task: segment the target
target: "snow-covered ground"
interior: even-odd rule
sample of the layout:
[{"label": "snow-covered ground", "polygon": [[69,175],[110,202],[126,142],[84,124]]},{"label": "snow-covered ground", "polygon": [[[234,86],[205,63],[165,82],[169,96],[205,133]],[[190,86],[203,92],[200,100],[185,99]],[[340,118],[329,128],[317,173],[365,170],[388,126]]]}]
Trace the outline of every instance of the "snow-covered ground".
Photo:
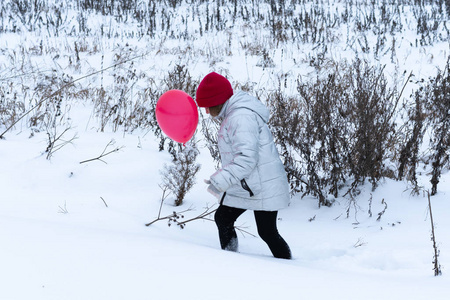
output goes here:
[{"label": "snow-covered ground", "polygon": [[[240,254],[220,250],[215,224],[204,219],[188,223],[184,230],[160,220],[147,228],[144,224],[157,218],[162,192],[158,185],[161,181],[158,169],[171,158],[165,153],[157,151],[157,141],[149,135],[80,132],[75,144],[62,149],[49,161],[41,154],[47,140],[43,133],[31,138],[24,132],[9,135],[7,141],[1,140],[0,155],[2,159],[0,217],[1,254],[0,259],[0,299],[16,300],[29,299],[164,299],[168,297],[191,299],[446,299],[450,291],[450,282],[446,267],[450,265],[450,222],[449,217],[450,173],[443,176],[438,195],[431,198],[443,276],[434,277],[432,268],[433,252],[427,198],[423,196],[411,196],[404,183],[387,181],[375,192],[363,191],[356,210],[352,208],[348,219],[346,199],[330,208],[317,208],[317,199],[293,197],[290,207],[279,213],[279,230],[289,243],[294,256],[293,260],[274,259],[260,238],[248,235],[240,236]],[[162,208],[162,216],[192,207],[192,211],[185,213],[185,218],[196,216],[208,205],[214,205],[214,200],[200,182],[214,170],[209,156],[203,148],[199,159],[202,167],[197,177],[198,183],[188,195],[183,206],[174,208],[169,196]],[[104,158],[107,164],[97,161],[82,164],[78,162],[98,156],[112,139],[116,140],[114,146],[124,148]],[[252,212],[247,212],[238,221],[238,225],[256,236],[256,230]],[[380,220],[375,220],[385,207],[382,200],[388,205]],[[369,196],[373,199],[369,216]]]},{"label": "snow-covered ground", "polygon": [[[46,131],[30,130],[26,117],[0,139],[0,300],[36,300],[209,299],[232,300],[299,299],[372,299],[445,300],[450,296],[450,217],[450,173],[445,171],[438,186],[438,194],[431,197],[442,276],[434,276],[430,218],[427,195],[412,196],[407,183],[384,180],[373,193],[370,186],[363,187],[354,204],[340,197],[332,207],[317,208],[317,199],[295,195],[289,208],[279,212],[279,231],[291,247],[294,260],[275,259],[257,234],[252,212],[246,212],[236,223],[249,234],[239,234],[240,253],[221,251],[214,222],[210,220],[195,220],[182,229],[163,220],[145,227],[158,216],[162,197],[160,169],[172,159],[166,151],[158,152],[158,140],[149,129],[137,129],[131,133],[115,132],[109,122],[102,133],[93,106],[96,99],[63,101],[63,110],[71,120],[57,127],[59,133],[69,128],[63,139],[77,138],[46,159],[48,140]],[[116,56],[143,57],[120,68],[109,69],[105,74],[85,78],[75,89],[92,89],[104,84],[109,95],[115,96],[111,76],[117,74],[122,75],[136,68],[147,75],[139,81],[129,80],[132,96],[152,80],[159,83],[176,64],[185,65],[195,80],[212,71],[224,72],[234,84],[252,84],[253,90],[264,93],[277,88],[280,79],[286,79],[286,93],[295,93],[296,81],[315,78],[317,70],[308,64],[325,45],[276,43],[262,26],[253,28],[249,22],[237,23],[225,31],[205,33],[194,39],[179,40],[167,37],[165,32],[156,32],[154,39],[135,38],[136,23],[124,26],[105,16],[90,15],[87,22],[91,29],[91,36],[64,36],[63,31],[77,30],[76,17],[70,16],[58,36],[43,27],[42,32],[0,33],[0,80],[12,82],[11,90],[20,91],[26,106],[35,105],[33,80],[44,74],[70,75],[77,79],[114,64]],[[385,73],[401,87],[403,74],[414,73],[413,82],[407,87],[403,96],[408,97],[418,81],[436,75],[436,69],[444,67],[450,53],[448,42],[442,41],[418,47],[412,8],[406,6],[402,30],[389,35],[374,65],[387,65]],[[187,219],[196,216],[216,203],[202,182],[215,170],[209,151],[201,145],[198,161],[201,165],[196,184],[187,195],[181,207],[174,207],[170,195],[163,204],[161,215],[189,209],[183,216]],[[353,31],[353,25],[344,25],[340,30],[332,29],[336,43],[327,48],[329,60],[353,60],[364,33]],[[167,10],[178,23],[187,14],[191,24],[205,24],[185,2],[178,12]],[[259,67],[262,56],[259,50],[269,48],[274,67]],[[426,191],[431,187],[426,169],[419,176],[419,184]],[[368,34],[371,51],[357,54],[372,60],[376,37]],[[100,160],[79,163],[115,149],[119,149]],[[328,6],[331,12],[343,8],[344,0]],[[101,35],[98,23],[105,26],[105,32],[112,32],[111,39]],[[74,43],[85,49],[75,54]],[[198,34],[198,28],[192,25],[188,32]],[[78,53],[81,58],[79,65],[75,63]],[[0,123],[0,134],[7,128]],[[365,12],[355,8],[355,14]],[[158,14],[158,26],[163,18]],[[5,18],[5,27],[11,26]]]}]

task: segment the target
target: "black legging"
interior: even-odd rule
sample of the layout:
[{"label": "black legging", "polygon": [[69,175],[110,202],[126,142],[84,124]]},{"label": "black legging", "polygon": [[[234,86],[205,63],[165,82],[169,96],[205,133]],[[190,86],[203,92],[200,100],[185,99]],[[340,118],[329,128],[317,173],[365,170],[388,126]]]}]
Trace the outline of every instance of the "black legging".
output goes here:
[{"label": "black legging", "polygon": [[[278,232],[276,224],[278,211],[254,211],[255,218],[259,235],[268,245],[274,257],[278,258],[291,259],[291,252],[288,245]],[[222,249],[226,250],[237,251],[238,247],[237,235],[234,227],[234,223],[240,215],[246,211],[245,209],[234,208],[223,205],[220,205],[215,214],[215,221],[217,225],[219,233],[219,237]]]}]

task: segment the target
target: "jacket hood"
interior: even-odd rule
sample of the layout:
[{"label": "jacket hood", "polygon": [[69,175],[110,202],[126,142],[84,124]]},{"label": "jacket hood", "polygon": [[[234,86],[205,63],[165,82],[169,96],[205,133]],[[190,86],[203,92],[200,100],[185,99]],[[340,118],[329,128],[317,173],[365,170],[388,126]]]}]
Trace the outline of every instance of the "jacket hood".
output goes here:
[{"label": "jacket hood", "polygon": [[248,109],[254,112],[260,116],[265,123],[268,123],[270,115],[270,112],[262,102],[256,98],[242,91],[238,91],[227,101],[226,101],[218,117],[218,118],[223,119],[227,116],[232,112],[239,109]]}]

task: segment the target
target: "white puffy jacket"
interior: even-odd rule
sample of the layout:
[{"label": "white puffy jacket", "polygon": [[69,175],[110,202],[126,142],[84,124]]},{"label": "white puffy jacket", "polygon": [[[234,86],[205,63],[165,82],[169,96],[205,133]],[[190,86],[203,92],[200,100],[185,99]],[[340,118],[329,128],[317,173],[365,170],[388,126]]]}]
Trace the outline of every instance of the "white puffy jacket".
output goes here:
[{"label": "white puffy jacket", "polygon": [[267,124],[269,117],[269,111],[259,100],[239,90],[225,103],[218,117],[222,120],[221,126],[218,135],[218,145],[221,157],[222,167],[210,177],[212,184],[221,192],[227,192],[223,200],[223,204],[228,206],[245,209],[268,211],[275,211],[287,207],[290,200],[289,187],[285,171]]}]

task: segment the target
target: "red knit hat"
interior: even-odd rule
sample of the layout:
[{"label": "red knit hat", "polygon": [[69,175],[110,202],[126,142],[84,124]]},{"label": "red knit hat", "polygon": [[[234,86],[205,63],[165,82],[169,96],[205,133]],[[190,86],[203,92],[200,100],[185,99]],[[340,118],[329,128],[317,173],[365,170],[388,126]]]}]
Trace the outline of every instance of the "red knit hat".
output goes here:
[{"label": "red knit hat", "polygon": [[225,103],[233,94],[233,90],[231,85],[229,81],[223,76],[217,73],[213,72],[205,76],[200,83],[196,92],[196,102],[199,107],[211,107],[219,105]]}]

